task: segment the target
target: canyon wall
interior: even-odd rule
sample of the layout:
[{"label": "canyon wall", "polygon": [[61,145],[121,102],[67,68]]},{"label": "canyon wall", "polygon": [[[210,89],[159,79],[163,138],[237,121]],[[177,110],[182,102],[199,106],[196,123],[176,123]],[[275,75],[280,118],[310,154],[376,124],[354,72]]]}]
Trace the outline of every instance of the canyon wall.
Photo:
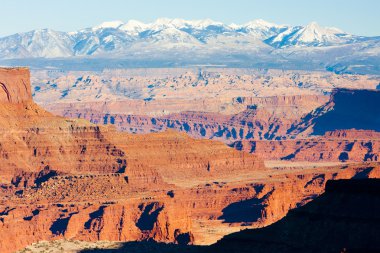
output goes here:
[{"label": "canyon wall", "polygon": [[230,145],[239,150],[255,154],[259,157],[265,160],[301,161],[316,162],[337,162],[335,161],[347,162],[379,161],[380,153],[380,133],[375,131],[363,130],[337,130],[339,131],[326,132],[325,136],[303,139],[293,139],[277,141],[236,141]]},{"label": "canyon wall", "polygon": [[214,139],[223,141],[228,143],[238,140],[269,139],[283,138],[288,130],[294,122],[301,119],[301,117],[318,107],[325,102],[327,102],[327,96],[317,96],[308,95],[304,96],[286,96],[257,98],[245,97],[241,97],[234,99],[239,103],[245,105],[245,109],[242,109],[238,114],[226,115],[221,113],[194,111],[187,111],[161,116],[154,117],[145,115],[129,115],[117,113],[104,113],[104,110],[94,108],[82,107],[81,104],[74,104],[60,111],[54,111],[66,117],[75,118],[83,118],[97,124],[115,125],[121,131],[133,133],[146,133],[163,131],[167,129],[172,129],[188,133],[191,137]]},{"label": "canyon wall", "polygon": [[29,69],[25,68],[0,68],[0,74],[1,78],[0,87],[0,103],[20,103],[30,101],[32,100],[30,80],[30,74]]}]

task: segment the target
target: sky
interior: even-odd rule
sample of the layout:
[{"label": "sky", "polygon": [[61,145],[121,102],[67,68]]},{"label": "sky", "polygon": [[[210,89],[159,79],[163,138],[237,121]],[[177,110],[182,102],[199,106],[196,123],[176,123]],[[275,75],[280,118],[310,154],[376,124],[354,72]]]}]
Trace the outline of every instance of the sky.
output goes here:
[{"label": "sky", "polygon": [[168,18],[199,19],[209,18],[229,24],[233,23],[242,24],[258,18],[279,24],[302,25],[315,21],[324,26],[334,26],[352,34],[370,36],[380,35],[380,0],[374,0],[16,0],[1,0],[0,7],[1,11],[0,20],[0,36],[10,35],[19,32],[25,32],[35,29],[48,28],[60,31],[72,31],[97,25],[105,21],[121,20],[125,22],[131,19],[135,19],[145,22],[151,22],[158,18],[164,17]]}]

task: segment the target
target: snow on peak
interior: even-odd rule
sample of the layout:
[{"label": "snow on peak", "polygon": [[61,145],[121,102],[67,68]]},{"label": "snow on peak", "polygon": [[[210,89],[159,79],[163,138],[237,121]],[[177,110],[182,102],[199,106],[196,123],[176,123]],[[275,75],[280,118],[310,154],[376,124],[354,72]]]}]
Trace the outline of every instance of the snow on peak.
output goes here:
[{"label": "snow on peak", "polygon": [[122,25],[118,27],[120,30],[135,34],[137,34],[147,29],[148,29],[149,25],[146,24],[142,22],[135,20],[129,20],[127,23]]},{"label": "snow on peak", "polygon": [[189,34],[174,27],[168,27],[154,33],[151,38],[154,41],[160,44],[168,46],[173,43],[175,44],[184,46],[185,45],[191,45],[195,46],[200,44],[200,42],[195,38]]},{"label": "snow on peak", "polygon": [[146,26],[146,24],[140,21],[136,20],[129,20],[127,23],[122,26],[123,27],[137,27]]},{"label": "snow on peak", "polygon": [[253,20],[243,25],[236,24],[226,25],[211,19],[195,20],[160,18],[153,22],[146,23],[135,20],[130,20],[126,23],[119,21],[104,22],[97,26],[86,28],[78,31],[66,33],[47,29],[43,29],[11,35],[0,39],[0,57],[6,58],[29,57],[64,57],[84,55],[106,54],[113,52],[127,52],[133,47],[137,50],[140,46],[149,47],[154,47],[158,45],[165,48],[193,47],[212,48],[213,50],[217,48],[228,49],[239,47],[241,49],[252,49],[252,45],[262,48],[269,48],[269,46],[276,48],[299,47],[321,47],[341,45],[361,41],[365,39],[354,35],[348,34],[334,27],[323,27],[315,22],[302,26],[277,25],[260,19]]},{"label": "snow on peak", "polygon": [[168,18],[163,17],[165,18],[158,18],[155,22],[154,20],[154,24],[161,25],[166,25],[168,24],[173,20]]},{"label": "snow on peak", "polygon": [[328,46],[340,44],[346,42],[351,36],[336,28],[322,27],[316,22],[312,22],[307,25],[303,27],[302,26],[294,27],[287,29],[268,41],[270,45],[271,44],[277,47],[302,46]]},{"label": "snow on peak", "polygon": [[235,23],[231,23],[229,26],[230,28],[236,30],[241,28],[241,25]]},{"label": "snow on peak", "polygon": [[249,22],[243,25],[233,24],[228,26],[221,22],[215,21],[211,19],[189,20],[182,19],[178,18],[170,19],[172,18],[159,18],[151,23],[145,23],[135,20],[130,20],[126,23],[120,21],[116,21],[104,22],[99,25],[92,28],[92,30],[97,30],[101,29],[110,28],[119,29],[128,32],[140,32],[144,30],[159,30],[164,29],[169,27],[173,27],[179,29],[186,28],[201,29],[205,29],[210,26],[223,26],[227,27],[231,29],[239,29],[244,27],[248,29],[262,29],[279,28],[286,27],[283,25],[277,25],[273,23],[268,22],[261,19],[257,19]]},{"label": "snow on peak", "polygon": [[320,33],[331,34],[340,34],[344,33],[343,31],[335,27],[324,27],[320,26],[317,22],[313,21],[304,27],[305,30],[312,31]]},{"label": "snow on peak", "polygon": [[327,27],[325,28],[332,32],[336,34],[345,34],[347,33],[342,30],[338,28],[334,27]]},{"label": "snow on peak", "polygon": [[310,22],[309,24],[307,24],[305,28],[318,29],[320,29],[321,28],[317,22],[315,21]]},{"label": "snow on peak", "polygon": [[197,20],[188,20],[180,19],[176,18],[176,19],[163,18],[159,18],[153,23],[152,24],[152,29],[155,30],[162,29],[170,27],[173,27],[179,29],[188,27],[198,29],[204,29],[209,26],[212,25],[223,25],[223,23],[214,21],[214,20],[209,19]]},{"label": "snow on peak", "polygon": [[110,21],[108,22],[104,22],[97,26],[93,27],[93,30],[103,29],[108,28],[112,28],[116,29],[123,25],[125,23],[121,21]]},{"label": "snow on peak", "polygon": [[187,22],[193,26],[193,27],[200,28],[205,28],[212,25],[216,26],[220,26],[225,25],[221,22],[218,22],[211,19],[205,19],[203,20],[197,20],[189,21]]},{"label": "snow on peak", "polygon": [[149,28],[152,30],[159,30],[164,29],[170,27],[174,27],[172,23],[171,25],[172,19],[166,18],[158,18],[157,20],[150,24],[149,23]]},{"label": "snow on peak", "polygon": [[262,19],[255,19],[257,20],[253,20],[243,25],[244,27],[251,28],[278,28],[283,27],[283,25],[279,25],[272,23],[266,21]]},{"label": "snow on peak", "polygon": [[151,24],[152,31],[153,30],[158,30],[167,28],[171,27],[172,28],[182,28],[187,26],[187,21],[183,19],[177,19],[179,18],[174,19],[164,18],[160,18]]},{"label": "snow on peak", "polygon": [[279,25],[272,23],[266,21],[261,19],[257,19],[249,22],[243,25],[239,26],[234,25],[230,25],[230,28],[236,30],[242,30],[259,39],[266,39],[276,35],[279,33],[281,29],[287,28],[287,26],[283,25]]},{"label": "snow on peak", "polygon": [[316,22],[312,22],[306,26],[295,34],[295,37],[299,40],[297,41],[306,42],[336,42],[340,39],[336,37],[335,32],[334,32],[329,29],[322,27],[317,23]]}]

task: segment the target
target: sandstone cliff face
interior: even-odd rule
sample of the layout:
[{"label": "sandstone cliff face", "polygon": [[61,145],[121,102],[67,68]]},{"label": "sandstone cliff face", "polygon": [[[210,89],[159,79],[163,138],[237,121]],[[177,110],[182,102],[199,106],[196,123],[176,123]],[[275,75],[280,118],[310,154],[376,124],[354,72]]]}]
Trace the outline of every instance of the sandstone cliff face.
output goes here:
[{"label": "sandstone cliff face", "polygon": [[45,168],[49,168],[60,173],[107,173],[116,172],[123,169],[126,165],[126,161],[124,152],[117,148],[105,138],[103,134],[107,129],[102,130],[98,127],[84,122],[78,122],[67,120],[51,115],[32,103],[24,104],[0,104],[0,111],[1,115],[0,130],[1,134],[0,139],[0,158],[2,165],[0,172],[3,180],[8,181],[10,177],[22,175],[26,173],[38,173]]},{"label": "sandstone cliff face", "polygon": [[[327,100],[327,96],[308,95],[302,96],[290,96],[268,97],[260,98],[244,97],[234,98],[235,103],[244,105],[245,109],[236,114],[228,115],[210,112],[192,111],[187,111],[171,114],[165,116],[153,117],[141,115],[128,115],[117,113],[110,113],[98,112],[96,108],[80,108],[79,104],[71,106],[58,113],[66,117],[75,118],[83,118],[97,124],[114,125],[122,131],[133,133],[146,133],[163,131],[167,129],[173,129],[187,133],[192,137],[214,139],[226,142],[230,142],[238,140],[253,140],[283,138],[293,123],[301,118],[305,114],[321,105]],[[182,105],[178,105],[180,109]]]},{"label": "sandstone cliff face", "polygon": [[2,88],[0,92],[0,161],[2,165],[0,169],[1,183],[9,183],[12,178],[12,183],[16,186],[30,186],[37,182],[39,177],[47,177],[54,174],[65,173],[110,173],[125,169],[126,161],[124,152],[114,146],[102,135],[108,129],[101,129],[84,121],[78,121],[66,120],[48,113],[33,102],[30,90],[30,74],[28,68],[18,68],[16,69],[0,69],[0,80]]},{"label": "sandstone cliff face", "polygon": [[176,242],[180,236],[188,235],[189,240],[184,243],[192,243],[191,234],[188,232],[190,228],[190,218],[186,216],[186,212],[178,212],[169,204],[165,204],[161,202],[150,202],[144,203],[134,202],[125,202],[116,204],[95,204],[93,203],[85,205],[77,204],[52,204],[27,207],[18,207],[14,209],[4,210],[1,215],[2,219],[0,226],[0,232],[2,239],[0,246],[2,252],[13,252],[33,242],[44,240],[50,240],[63,238],[90,241],[106,240],[119,241],[129,241],[144,240],[149,238],[159,241],[172,242]]},{"label": "sandstone cliff face", "polygon": [[[165,183],[185,186],[194,184],[194,182],[200,182],[207,181],[213,178],[226,178],[230,177],[231,173],[250,173],[264,168],[263,161],[254,156],[228,148],[225,144],[213,141],[200,139],[192,139],[185,134],[172,131],[168,131],[163,133],[156,133],[144,135],[134,135],[121,133],[113,135],[110,139],[124,150],[127,150],[128,166],[125,171],[133,178],[143,180],[147,183],[150,177],[156,173]],[[157,177],[153,177],[154,181],[158,181]]]},{"label": "sandstone cliff face", "polygon": [[238,141],[231,144],[231,146],[239,150],[252,153],[265,160],[303,161],[316,162],[351,162],[378,161],[380,154],[380,133],[375,131],[339,130],[340,131],[326,132],[325,136],[303,139],[272,141]]},{"label": "sandstone cliff face", "polygon": [[20,103],[30,101],[32,100],[30,81],[30,74],[29,69],[25,68],[16,68],[18,69],[10,68],[0,68],[0,74],[1,78],[0,87],[0,103]]}]

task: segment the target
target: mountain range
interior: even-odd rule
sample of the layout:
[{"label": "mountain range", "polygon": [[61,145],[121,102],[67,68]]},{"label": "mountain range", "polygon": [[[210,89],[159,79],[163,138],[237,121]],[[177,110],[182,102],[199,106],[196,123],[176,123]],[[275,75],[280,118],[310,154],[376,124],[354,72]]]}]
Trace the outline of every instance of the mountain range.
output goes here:
[{"label": "mountain range", "polygon": [[107,59],[108,65],[144,67],[152,66],[218,65],[244,67],[315,69],[324,69],[340,72],[373,73],[380,72],[378,65],[380,61],[380,37],[369,37],[354,35],[333,27],[323,27],[314,22],[304,26],[277,25],[260,19],[252,21],[242,25],[232,24],[228,25],[208,19],[192,21],[177,19],[160,18],[150,24],[132,20],[125,23],[121,21],[105,22],[99,25],[73,32],[62,32],[49,29],[34,30],[29,32],[14,34],[0,39],[0,64],[9,65],[23,63],[28,60],[29,65],[47,66],[58,60],[73,63],[80,59],[82,65],[94,66],[95,61]]}]

